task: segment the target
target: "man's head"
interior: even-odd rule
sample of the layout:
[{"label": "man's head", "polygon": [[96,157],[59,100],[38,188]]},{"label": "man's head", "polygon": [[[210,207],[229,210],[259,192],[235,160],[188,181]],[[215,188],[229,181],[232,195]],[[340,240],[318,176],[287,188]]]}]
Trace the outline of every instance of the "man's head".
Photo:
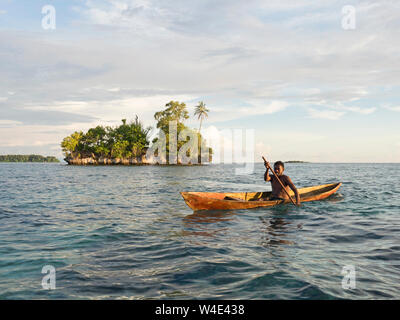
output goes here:
[{"label": "man's head", "polygon": [[278,176],[283,174],[284,168],[284,163],[282,161],[278,161],[274,163],[274,170],[275,172]]}]

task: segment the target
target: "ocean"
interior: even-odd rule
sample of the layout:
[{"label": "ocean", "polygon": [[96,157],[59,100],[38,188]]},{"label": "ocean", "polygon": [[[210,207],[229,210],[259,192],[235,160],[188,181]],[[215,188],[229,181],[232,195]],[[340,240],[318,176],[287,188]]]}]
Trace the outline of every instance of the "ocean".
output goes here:
[{"label": "ocean", "polygon": [[[252,174],[235,176],[235,169],[240,165],[226,164],[187,167],[181,166],[70,166],[63,164],[19,163],[0,163],[0,299],[400,299],[400,164],[319,164],[313,163],[287,164],[285,171],[298,188],[308,186],[337,182],[343,183],[338,193],[325,200],[305,203],[300,208],[289,204],[276,207],[244,210],[193,212],[181,198],[179,191],[269,191],[271,184],[263,182],[264,166],[258,162]],[[42,272],[44,266],[53,266],[55,290],[46,290],[42,283],[47,274]]]}]

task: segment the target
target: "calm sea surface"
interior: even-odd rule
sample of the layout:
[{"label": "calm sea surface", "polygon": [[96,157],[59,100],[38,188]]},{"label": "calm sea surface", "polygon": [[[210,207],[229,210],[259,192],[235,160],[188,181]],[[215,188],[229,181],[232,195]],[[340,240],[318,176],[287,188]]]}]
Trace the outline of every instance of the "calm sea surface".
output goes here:
[{"label": "calm sea surface", "polygon": [[[56,164],[0,163],[0,299],[280,299],[391,299],[400,297],[400,164],[287,164],[285,173],[300,187],[340,181],[344,183],[337,194],[324,201],[305,203],[299,209],[292,205],[246,210],[193,213],[180,196],[179,191],[251,191],[270,190],[270,185],[263,182],[264,166],[256,163],[254,174],[237,177],[234,172],[235,165],[214,165],[198,167],[150,166],[124,167],[79,167]],[[42,268],[47,264],[56,268],[56,290],[42,290]],[[342,289],[343,266],[354,266],[356,274],[356,289]]]}]

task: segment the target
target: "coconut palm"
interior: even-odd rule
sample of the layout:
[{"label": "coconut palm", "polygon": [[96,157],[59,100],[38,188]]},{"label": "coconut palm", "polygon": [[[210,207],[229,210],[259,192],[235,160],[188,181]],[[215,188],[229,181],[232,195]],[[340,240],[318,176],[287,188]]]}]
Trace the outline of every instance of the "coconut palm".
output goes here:
[{"label": "coconut palm", "polygon": [[206,107],[206,106],[202,100],[195,108],[195,110],[194,115],[197,116],[200,121],[199,132],[200,134],[203,119],[208,117],[209,108],[208,110]]}]

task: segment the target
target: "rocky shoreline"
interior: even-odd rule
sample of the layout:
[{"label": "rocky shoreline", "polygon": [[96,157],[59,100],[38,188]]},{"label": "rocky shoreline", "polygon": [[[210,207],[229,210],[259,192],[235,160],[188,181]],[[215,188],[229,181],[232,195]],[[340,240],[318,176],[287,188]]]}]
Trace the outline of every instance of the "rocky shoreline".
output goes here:
[{"label": "rocky shoreline", "polygon": [[139,165],[202,165],[202,163],[193,163],[183,164],[179,160],[177,164],[169,164],[164,161],[161,163],[152,159],[147,159],[145,155],[139,157],[125,158],[108,158],[102,157],[98,158],[94,157],[85,157],[81,158],[75,157],[68,157],[64,159],[69,165],[83,165],[81,166],[90,165],[124,165],[128,166]]}]

